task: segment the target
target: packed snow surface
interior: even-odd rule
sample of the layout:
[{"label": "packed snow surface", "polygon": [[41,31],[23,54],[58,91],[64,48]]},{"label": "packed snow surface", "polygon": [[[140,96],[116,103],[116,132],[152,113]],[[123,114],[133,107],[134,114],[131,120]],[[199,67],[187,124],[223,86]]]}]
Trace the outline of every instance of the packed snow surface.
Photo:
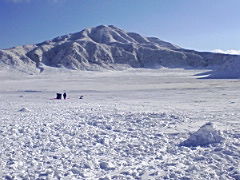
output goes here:
[{"label": "packed snow surface", "polygon": [[[239,80],[207,79],[199,79],[194,75],[204,72],[199,70],[167,69],[162,68],[158,70],[141,69],[135,70],[99,72],[70,72],[66,71],[56,72],[51,69],[40,74],[31,76],[14,72],[10,73],[0,71],[0,156],[0,179],[118,179],[180,179],[184,180],[209,179],[240,179],[240,111]],[[206,146],[187,147],[178,145],[196,133],[202,137],[209,134],[218,138],[225,138],[220,142],[210,143]],[[67,91],[68,99],[64,100],[55,100],[56,92],[63,92]],[[78,98],[84,96],[83,100]]]}]

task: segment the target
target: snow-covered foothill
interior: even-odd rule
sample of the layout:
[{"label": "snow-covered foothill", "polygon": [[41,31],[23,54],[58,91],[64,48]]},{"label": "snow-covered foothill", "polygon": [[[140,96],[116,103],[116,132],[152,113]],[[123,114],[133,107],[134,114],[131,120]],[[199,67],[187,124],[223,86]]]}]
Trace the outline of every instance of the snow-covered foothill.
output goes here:
[{"label": "snow-covered foothill", "polygon": [[240,77],[240,56],[235,56],[239,58],[237,58],[231,59],[227,61],[221,66],[217,67],[216,69],[209,73],[209,74],[208,78],[212,78],[225,79],[239,79]]},{"label": "snow-covered foothill", "polygon": [[181,143],[180,145],[183,146],[191,147],[192,146],[206,146],[211,144],[220,143],[222,142],[224,138],[221,135],[220,131],[215,129],[213,125],[213,123],[209,122],[201,126],[199,130],[191,134],[189,138]]}]

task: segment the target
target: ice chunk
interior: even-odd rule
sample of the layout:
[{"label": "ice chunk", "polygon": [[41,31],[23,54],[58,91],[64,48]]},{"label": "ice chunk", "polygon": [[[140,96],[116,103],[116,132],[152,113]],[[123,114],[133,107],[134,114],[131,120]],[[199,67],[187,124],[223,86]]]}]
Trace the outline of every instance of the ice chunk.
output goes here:
[{"label": "ice chunk", "polygon": [[221,135],[220,131],[214,129],[213,124],[210,122],[207,123],[200,127],[200,129],[191,135],[190,136],[189,138],[181,143],[179,144],[182,146],[192,147],[193,146],[205,146],[211,144],[217,143],[221,143],[223,140],[224,139]]},{"label": "ice chunk", "polygon": [[102,163],[101,161],[99,165],[101,169],[106,170],[111,170],[115,169],[113,165],[113,164],[106,162],[102,161]]}]

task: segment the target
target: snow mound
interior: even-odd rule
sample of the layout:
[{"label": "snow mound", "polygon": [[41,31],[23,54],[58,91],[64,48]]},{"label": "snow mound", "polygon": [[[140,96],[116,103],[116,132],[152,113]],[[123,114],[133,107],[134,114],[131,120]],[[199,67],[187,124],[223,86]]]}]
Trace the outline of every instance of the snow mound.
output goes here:
[{"label": "snow mound", "polygon": [[189,138],[181,143],[180,146],[194,147],[195,146],[204,146],[216,143],[220,143],[223,141],[223,137],[221,137],[221,132],[213,128],[213,123],[209,122],[202,126],[201,126],[199,130],[191,135]]},{"label": "snow mound", "polygon": [[29,112],[32,111],[27,108],[23,108],[18,111],[20,112]]}]

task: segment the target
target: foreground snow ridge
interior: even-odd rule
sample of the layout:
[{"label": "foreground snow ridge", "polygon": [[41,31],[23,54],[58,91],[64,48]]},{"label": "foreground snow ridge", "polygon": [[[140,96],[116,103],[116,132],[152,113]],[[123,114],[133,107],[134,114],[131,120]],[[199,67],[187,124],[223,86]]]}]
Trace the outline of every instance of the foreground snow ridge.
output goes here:
[{"label": "foreground snow ridge", "polygon": [[213,126],[213,123],[209,122],[204,125],[196,132],[192,134],[189,138],[180,144],[180,145],[189,147],[194,146],[205,146],[216,143],[221,143],[223,141],[223,137],[221,137],[221,135],[220,131],[215,130]]}]

